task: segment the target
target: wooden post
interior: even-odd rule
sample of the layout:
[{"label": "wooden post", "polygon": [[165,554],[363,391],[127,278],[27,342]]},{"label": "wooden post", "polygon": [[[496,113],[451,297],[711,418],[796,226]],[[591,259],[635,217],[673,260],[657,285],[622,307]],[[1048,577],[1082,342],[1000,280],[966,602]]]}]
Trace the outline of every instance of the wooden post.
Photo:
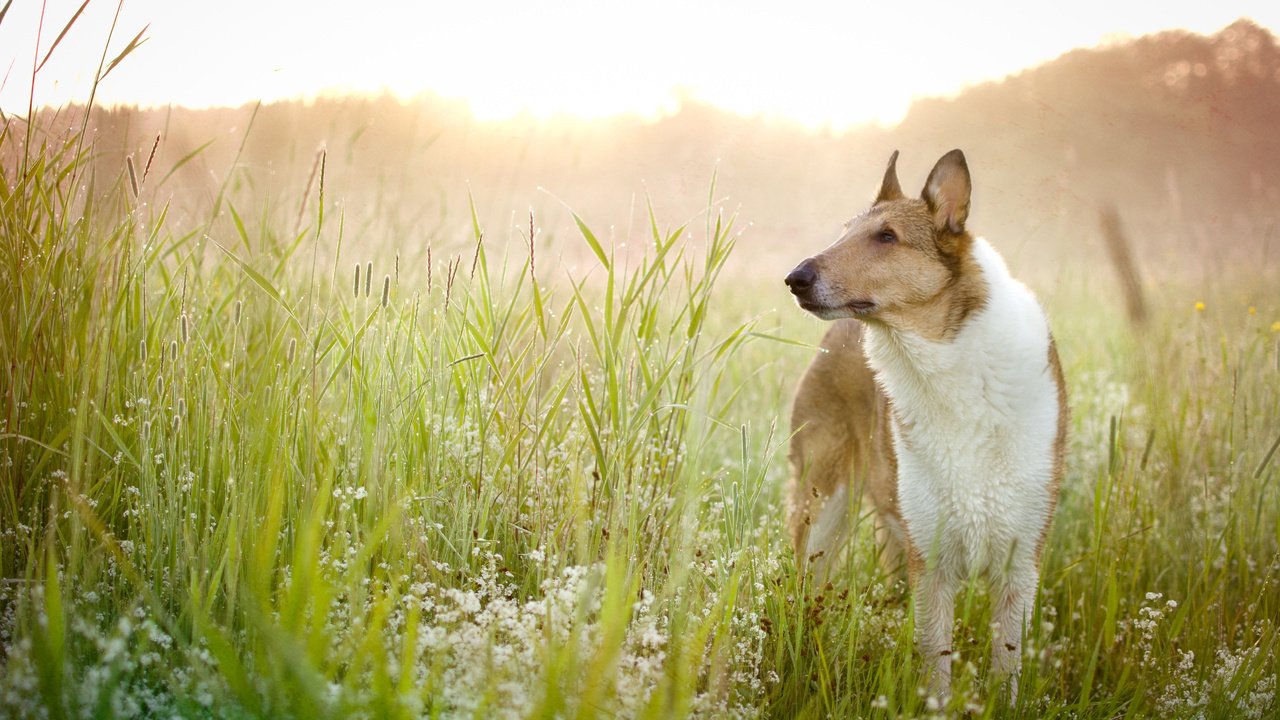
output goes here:
[{"label": "wooden post", "polygon": [[1147,315],[1144,293],[1138,271],[1135,265],[1128,240],[1122,228],[1118,212],[1114,206],[1106,205],[1100,211],[1101,228],[1111,262],[1117,274],[1123,291],[1130,320],[1135,326],[1143,324]]}]

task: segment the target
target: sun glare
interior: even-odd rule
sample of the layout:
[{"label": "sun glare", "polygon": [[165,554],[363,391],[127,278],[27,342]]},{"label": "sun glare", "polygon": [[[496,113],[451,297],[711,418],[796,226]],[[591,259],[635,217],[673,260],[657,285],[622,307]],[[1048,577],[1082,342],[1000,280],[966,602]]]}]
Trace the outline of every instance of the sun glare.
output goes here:
[{"label": "sun glare", "polygon": [[[1205,4],[1152,11],[1089,0],[1049,18],[1037,7],[989,2],[898,8],[880,4],[790,3],[784,7],[758,2],[657,2],[643,6],[611,2],[533,3],[497,0],[463,3],[370,2],[357,9],[334,0],[305,3],[261,3],[233,0],[213,5],[140,0],[124,3],[107,51],[103,50],[116,8],[110,4],[90,4],[36,76],[35,104],[58,105],[86,100],[98,63],[113,58],[143,26],[148,40],[101,84],[95,100],[106,103],[211,106],[336,94],[391,92],[406,99],[424,92],[465,100],[480,119],[567,114],[590,118],[628,112],[653,117],[674,111],[684,98],[706,101],[739,113],[777,115],[812,126],[900,120],[914,97],[953,94],[971,84],[1013,73],[1076,47],[1177,26],[1209,33],[1245,15],[1272,29],[1280,25],[1280,5],[1249,0],[1231,7]],[[15,3],[0,27],[0,107],[9,113],[24,111],[31,96],[31,69],[42,61],[80,2],[51,0],[43,10],[40,3]]]}]

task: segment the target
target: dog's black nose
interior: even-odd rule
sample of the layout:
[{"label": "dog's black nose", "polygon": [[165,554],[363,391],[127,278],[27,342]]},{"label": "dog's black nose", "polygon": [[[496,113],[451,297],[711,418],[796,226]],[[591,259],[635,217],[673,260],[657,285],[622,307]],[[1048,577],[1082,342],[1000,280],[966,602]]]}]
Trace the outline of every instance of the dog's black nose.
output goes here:
[{"label": "dog's black nose", "polygon": [[794,295],[800,295],[808,292],[812,287],[817,277],[816,271],[814,269],[812,260],[805,260],[790,273],[786,277],[784,281]]}]

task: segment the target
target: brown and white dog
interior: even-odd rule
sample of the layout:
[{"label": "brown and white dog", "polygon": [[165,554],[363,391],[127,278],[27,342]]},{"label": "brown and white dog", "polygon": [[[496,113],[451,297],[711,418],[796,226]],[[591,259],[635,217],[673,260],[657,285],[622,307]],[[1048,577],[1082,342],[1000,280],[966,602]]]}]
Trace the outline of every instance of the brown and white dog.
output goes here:
[{"label": "brown and white dog", "polygon": [[919,199],[904,196],[896,176],[897,151],[892,156],[871,209],[849,222],[835,244],[796,267],[785,280],[802,309],[834,322],[799,387],[793,409],[792,469],[788,522],[796,554],[822,578],[849,531],[857,497],[866,497],[875,508],[885,564],[892,567],[905,560],[913,595],[917,647],[928,667],[930,690],[943,699],[949,694],[955,594],[969,578],[982,575],[991,583],[993,603],[992,668],[999,677],[1011,676],[1015,695],[1023,635],[1037,590],[1041,552],[1055,506],[1062,472],[1068,409],[1061,367],[1045,316],[1030,290],[1013,278],[992,245],[966,231],[972,182],[963,153],[954,149],[936,162]]}]

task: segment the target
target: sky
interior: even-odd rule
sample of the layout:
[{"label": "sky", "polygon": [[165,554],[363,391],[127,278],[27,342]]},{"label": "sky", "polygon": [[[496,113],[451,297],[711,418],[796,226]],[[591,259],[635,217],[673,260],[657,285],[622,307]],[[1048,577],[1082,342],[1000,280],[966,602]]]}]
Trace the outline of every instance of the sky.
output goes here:
[{"label": "sky", "polygon": [[[1245,16],[1276,33],[1280,26],[1278,0],[1173,1],[1159,4],[1127,0],[894,2],[857,0],[851,2],[683,0],[629,1],[466,0],[403,2],[388,0],[287,2],[283,0],[92,0],[36,76],[34,98],[37,106],[84,102],[103,57],[109,62],[145,26],[146,42],[100,83],[95,101],[112,104],[211,106],[357,92],[390,92],[407,99],[425,91],[466,101],[478,118],[495,119],[526,113],[541,117],[562,113],[590,118],[629,112],[653,117],[677,109],[683,97],[709,102],[739,113],[781,116],[812,126],[897,122],[915,97],[953,94],[971,85],[1017,72],[1073,50],[1176,27],[1209,34]],[[32,68],[45,54],[84,0],[14,0],[0,27],[0,110],[24,114],[32,96]]]}]

